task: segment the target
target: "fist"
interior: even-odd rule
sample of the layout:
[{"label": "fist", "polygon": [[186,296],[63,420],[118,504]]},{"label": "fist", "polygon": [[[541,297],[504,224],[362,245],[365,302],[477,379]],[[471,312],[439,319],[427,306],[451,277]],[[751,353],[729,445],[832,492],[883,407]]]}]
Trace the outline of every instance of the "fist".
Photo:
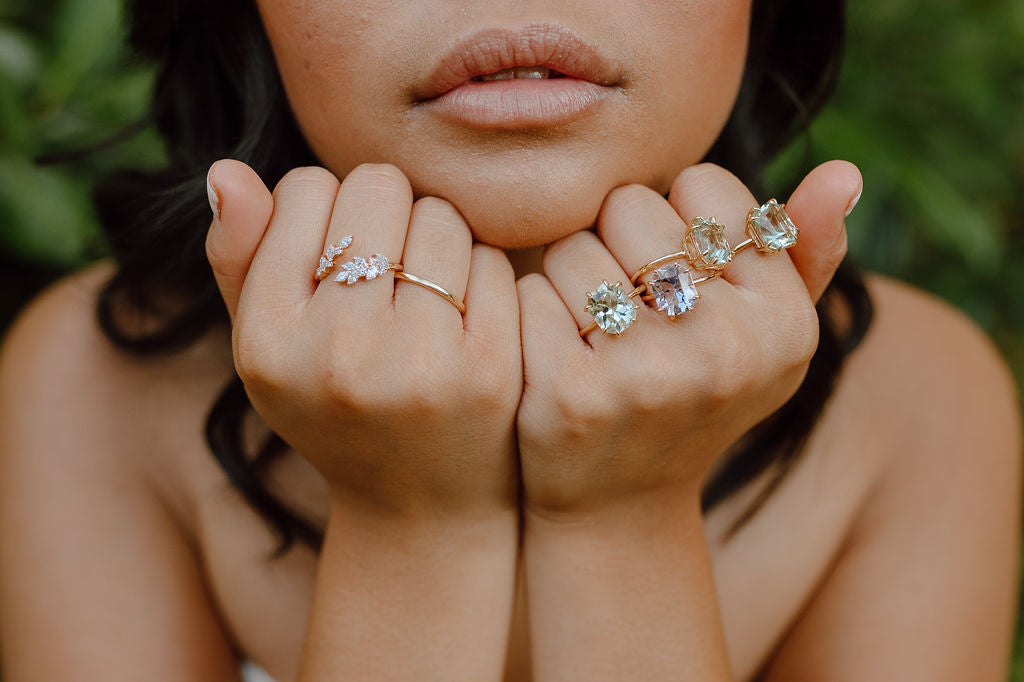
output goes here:
[{"label": "fist", "polygon": [[530,275],[519,282],[525,377],[525,389],[517,419],[525,504],[529,511],[551,516],[581,516],[646,500],[699,500],[701,485],[713,462],[748,429],[780,407],[799,387],[818,342],[816,303],[846,251],[844,217],[862,186],[858,170],[846,162],[831,162],[810,173],[786,206],[800,233],[797,245],[771,255],[745,247],[719,275],[697,286],[700,297],[690,311],[672,318],[639,299],[636,321],[618,336],[595,330],[582,339],[577,331],[594,319],[585,311],[586,295],[603,282],[620,282],[630,291],[630,275],[661,256],[680,251],[686,224],[698,216],[718,218],[733,249],[744,240],[747,212],[760,204],[739,180],[721,168],[707,164],[686,169],[674,182],[668,200],[640,184],[617,188],[606,197],[594,232],[579,232],[549,246],[544,257],[545,275]]},{"label": "fist", "polygon": [[[506,510],[515,505],[518,481],[514,445],[514,417],[523,386],[517,304],[513,270],[502,251],[472,243],[469,227],[451,203],[430,196],[414,202],[408,179],[393,165],[366,165],[356,168],[341,183],[324,168],[300,168],[287,173],[271,194],[252,170],[239,162],[220,161],[211,168],[208,182],[215,214],[207,240],[207,254],[231,318],[235,367],[259,416],[327,479],[333,497],[367,509],[408,516]],[[381,254],[411,275],[433,282],[465,302],[465,315],[437,293],[395,277],[394,271],[340,285],[334,278],[346,261]],[[335,259],[334,272],[319,282],[313,277],[322,252],[351,235],[351,245]]]}]

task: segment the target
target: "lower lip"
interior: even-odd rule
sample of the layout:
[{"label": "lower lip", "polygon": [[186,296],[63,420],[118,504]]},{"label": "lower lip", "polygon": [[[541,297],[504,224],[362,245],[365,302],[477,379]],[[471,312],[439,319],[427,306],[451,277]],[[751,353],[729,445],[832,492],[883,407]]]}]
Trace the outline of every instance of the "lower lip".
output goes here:
[{"label": "lower lip", "polygon": [[512,129],[549,127],[570,122],[595,109],[614,92],[614,88],[579,79],[566,77],[551,79],[510,79],[490,81],[469,81],[436,98],[423,102],[426,107],[449,119],[474,127],[486,129]]}]

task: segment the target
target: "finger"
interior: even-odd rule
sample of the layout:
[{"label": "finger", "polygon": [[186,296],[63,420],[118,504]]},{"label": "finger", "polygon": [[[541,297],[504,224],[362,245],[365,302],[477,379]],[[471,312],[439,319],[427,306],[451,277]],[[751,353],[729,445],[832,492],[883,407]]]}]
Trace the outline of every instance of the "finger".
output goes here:
[{"label": "finger", "polygon": [[[595,319],[585,310],[588,293],[593,291],[605,281],[611,284],[620,284],[628,294],[632,289],[628,276],[600,240],[591,231],[581,231],[561,239],[546,247],[543,258],[544,273],[581,329]],[[595,329],[587,338],[591,344],[597,335],[603,336],[607,335]],[[640,299],[636,297],[632,301],[638,304],[639,312],[643,312],[646,307],[638,303]]]},{"label": "finger", "polygon": [[578,353],[587,347],[579,340],[577,324],[547,277],[533,272],[516,281],[516,294],[518,299],[525,384],[530,387],[549,384],[552,377],[574,373],[566,371],[566,365],[573,366]]},{"label": "finger", "polygon": [[267,232],[253,260],[250,277],[255,280],[253,288],[247,287],[246,295],[240,302],[240,308],[250,308],[272,318],[291,313],[307,304],[313,292],[315,283],[313,276],[339,185],[338,181],[332,173],[321,167],[304,167],[291,170],[279,181],[273,192],[274,209]]},{"label": "finger", "polygon": [[855,165],[845,161],[831,161],[817,167],[808,174],[794,192],[786,205],[786,210],[800,230],[799,241],[788,250],[793,263],[803,280],[812,299],[817,303],[847,251],[847,236],[844,221],[859,199],[863,186],[861,174]]},{"label": "finger", "polygon": [[[687,227],[671,205],[659,194],[646,186],[636,184],[619,187],[610,192],[601,208],[597,222],[598,236],[612,254],[630,276],[657,259],[682,251],[682,238]],[[697,297],[703,297],[703,287],[729,287],[729,282],[717,278],[700,283]],[[689,263],[684,255],[668,262],[677,264],[682,268],[689,268]],[[637,282],[649,283],[652,278],[651,274],[643,274]],[[699,279],[704,273],[692,272],[692,279]]]},{"label": "finger", "polygon": [[343,263],[357,257],[367,259],[377,254],[384,255],[393,265],[404,261],[403,248],[406,241],[412,207],[413,195],[409,181],[397,167],[389,164],[362,164],[351,171],[344,179],[338,191],[325,240],[316,251],[308,255],[309,262],[316,262],[320,252],[329,244],[337,244],[342,238],[352,236],[352,242],[343,255],[336,258],[333,273],[322,282],[317,292],[327,293],[332,311],[342,307],[349,315],[365,316],[390,304],[395,292],[390,272],[369,282],[364,278],[340,287],[335,278],[344,271]]},{"label": "finger", "polygon": [[[469,274],[465,295],[466,314],[463,323],[468,343],[494,344],[496,338],[518,347],[520,340],[520,315],[514,270],[506,255],[499,249],[479,243],[472,246]],[[454,308],[440,298],[438,303]]]},{"label": "finger", "polygon": [[[436,197],[423,197],[412,205],[402,262],[405,272],[438,285],[460,300],[465,298],[470,269],[472,238],[470,230],[462,216],[451,203]],[[406,320],[424,330],[431,327],[462,333],[463,325],[462,315],[456,307],[442,297],[414,283],[397,280],[394,292],[396,312],[400,319]]]},{"label": "finger", "polygon": [[[745,228],[747,215],[750,209],[761,205],[739,179],[727,170],[713,164],[706,163],[690,167],[681,172],[672,185],[668,201],[689,226],[696,217],[715,218],[724,226],[729,245],[734,249],[747,239]],[[722,270],[720,276],[738,286],[759,292],[773,292],[780,295],[791,294],[799,282],[786,251],[770,254],[758,253],[751,245],[733,256],[732,262]]]},{"label": "finger", "polygon": [[269,191],[255,171],[241,161],[221,160],[211,165],[207,177],[207,189],[213,217],[206,241],[206,252],[220,292],[233,322],[235,318],[240,295],[254,256],[267,229],[273,210],[273,201]]}]

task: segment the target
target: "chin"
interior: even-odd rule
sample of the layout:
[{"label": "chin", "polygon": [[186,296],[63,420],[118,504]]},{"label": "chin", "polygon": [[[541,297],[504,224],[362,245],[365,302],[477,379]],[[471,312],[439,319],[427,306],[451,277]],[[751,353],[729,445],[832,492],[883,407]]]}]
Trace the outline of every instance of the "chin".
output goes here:
[{"label": "chin", "polygon": [[476,240],[503,249],[519,249],[545,245],[575,232],[593,227],[606,197],[615,187],[631,183],[641,183],[660,191],[667,191],[667,185],[662,189],[663,179],[638,172],[639,168],[623,163],[603,164],[566,155],[532,163],[481,164],[475,167],[472,162],[438,163],[421,174],[417,165],[407,164],[405,169],[416,196],[436,196],[451,202],[465,218]]},{"label": "chin", "polygon": [[503,249],[520,249],[548,244],[575,232],[592,227],[595,223],[604,198],[612,188],[590,184],[566,190],[523,183],[512,186],[496,184],[482,189],[463,185],[429,191],[422,194],[442,197],[452,203],[461,213],[470,227],[475,240]]}]

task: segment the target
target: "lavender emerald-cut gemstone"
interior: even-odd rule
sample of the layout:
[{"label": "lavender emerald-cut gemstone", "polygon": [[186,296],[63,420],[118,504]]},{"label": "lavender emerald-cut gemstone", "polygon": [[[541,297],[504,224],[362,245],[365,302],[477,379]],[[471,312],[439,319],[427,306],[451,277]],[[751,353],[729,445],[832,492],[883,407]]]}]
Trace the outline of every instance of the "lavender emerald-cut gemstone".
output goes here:
[{"label": "lavender emerald-cut gemstone", "polygon": [[649,283],[649,287],[654,296],[658,311],[663,311],[670,316],[678,316],[692,309],[699,294],[693,282],[690,271],[686,267],[681,268],[678,263],[673,262],[658,268],[653,273],[653,277]]}]

